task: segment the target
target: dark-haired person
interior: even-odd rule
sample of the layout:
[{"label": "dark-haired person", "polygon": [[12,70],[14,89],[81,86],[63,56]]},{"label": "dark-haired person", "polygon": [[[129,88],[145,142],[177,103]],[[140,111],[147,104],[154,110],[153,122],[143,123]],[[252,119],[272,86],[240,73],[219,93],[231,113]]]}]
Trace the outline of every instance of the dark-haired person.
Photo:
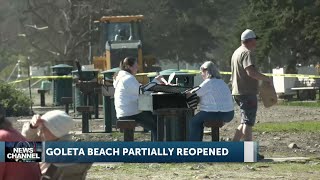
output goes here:
[{"label": "dark-haired person", "polygon": [[[40,179],[41,175],[40,169],[38,163],[31,163],[13,162],[10,162],[6,163],[0,163],[0,180],[17,180],[21,179],[30,180],[28,179],[36,180]],[[0,105],[0,141],[9,142],[14,142],[27,141],[27,139],[22,136],[18,131],[13,128],[11,122],[5,118],[5,112],[4,108]]]},{"label": "dark-haired person", "polygon": [[203,137],[203,131],[204,127],[203,125],[204,121],[209,120],[221,120],[225,122],[229,122],[233,119],[234,115],[234,106],[230,90],[225,82],[221,78],[220,72],[216,67],[213,62],[207,61],[200,67],[201,75],[204,81],[199,85],[200,89],[195,92],[200,99],[199,106],[199,112],[191,119],[189,127],[189,141],[202,141]]},{"label": "dark-haired person", "polygon": [[156,133],[157,129],[156,127],[156,123],[151,112],[147,111],[142,112],[138,110],[138,101],[140,84],[135,77],[138,70],[138,65],[136,59],[132,57],[128,57],[120,62],[120,70],[115,77],[113,84],[115,89],[114,99],[115,103],[116,115],[119,120],[133,119],[142,126],[152,131],[153,136],[153,140],[156,140]]}]

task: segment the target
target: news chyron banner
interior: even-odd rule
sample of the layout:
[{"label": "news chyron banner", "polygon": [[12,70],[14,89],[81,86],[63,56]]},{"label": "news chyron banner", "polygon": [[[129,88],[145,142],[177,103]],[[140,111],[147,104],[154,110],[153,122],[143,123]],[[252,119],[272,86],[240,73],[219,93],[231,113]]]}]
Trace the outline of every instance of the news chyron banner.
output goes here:
[{"label": "news chyron banner", "polygon": [[43,149],[42,142],[32,142],[22,141],[20,142],[0,142],[0,162],[42,162]]},{"label": "news chyron banner", "polygon": [[0,162],[37,162],[62,163],[73,163],[114,162],[145,163],[172,163],[195,162],[256,162],[257,158],[258,146],[256,142],[42,142],[0,142]]}]

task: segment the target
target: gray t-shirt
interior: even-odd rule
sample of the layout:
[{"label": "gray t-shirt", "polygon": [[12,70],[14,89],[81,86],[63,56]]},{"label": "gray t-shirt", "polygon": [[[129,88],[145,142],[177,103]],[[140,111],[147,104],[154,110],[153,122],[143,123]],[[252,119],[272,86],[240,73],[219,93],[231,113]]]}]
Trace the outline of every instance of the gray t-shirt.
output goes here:
[{"label": "gray t-shirt", "polygon": [[231,59],[231,70],[232,76],[231,74],[232,90],[232,95],[254,95],[258,94],[258,80],[252,78],[248,76],[246,70],[244,69],[250,66],[254,66],[254,56],[253,56],[251,51],[247,49],[244,45],[242,45],[236,50],[234,52]]}]

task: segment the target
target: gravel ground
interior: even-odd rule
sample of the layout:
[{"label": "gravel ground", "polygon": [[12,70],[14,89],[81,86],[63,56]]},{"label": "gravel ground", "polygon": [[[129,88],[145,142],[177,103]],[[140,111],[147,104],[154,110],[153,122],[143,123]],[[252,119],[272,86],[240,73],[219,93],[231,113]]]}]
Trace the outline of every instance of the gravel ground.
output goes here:
[{"label": "gravel ground", "polygon": [[[314,162],[282,164],[275,163],[269,164],[267,163],[254,165],[248,164],[196,164],[192,163],[188,164],[178,164],[174,165],[166,164],[154,164],[134,165],[118,163],[105,164],[98,164],[90,169],[88,173],[88,179],[214,179],[218,178],[229,179],[250,179],[254,178],[265,179],[316,179],[319,177],[320,167],[319,161]],[[254,132],[254,140],[259,142],[260,148],[260,152],[268,158],[273,157],[315,157],[320,158],[320,133],[306,132],[295,133],[293,132]],[[311,121],[320,121],[320,109],[311,107],[275,106],[268,108],[264,108],[262,104],[259,104],[259,108],[257,116],[257,123],[276,122]],[[81,141],[121,141],[123,137],[121,133],[95,133],[81,134],[81,121],[78,116],[75,120],[76,124],[73,130],[74,132],[73,139]],[[235,117],[232,121],[221,128],[220,133],[222,140],[227,140],[232,138],[235,130],[240,121],[240,115],[238,107],[236,105]],[[135,141],[150,141],[150,133],[141,133],[142,129],[138,127],[135,134]],[[90,120],[91,129],[95,131],[102,131],[104,123],[102,119]],[[15,117],[11,119],[15,128],[21,130],[23,122],[15,120],[26,120],[32,117]],[[290,143],[297,143],[298,148],[293,149],[287,148]],[[50,109],[43,109],[35,108],[35,113],[42,113]],[[52,104],[52,95],[47,96],[47,105]],[[205,133],[204,141],[210,141],[209,133]],[[100,118],[104,117],[101,113]],[[209,131],[206,127],[205,132]],[[72,109],[71,114],[73,117]]]},{"label": "gravel ground", "polygon": [[[261,152],[270,156],[280,156],[284,155],[289,156],[320,156],[320,133],[305,132],[301,133],[283,132],[266,132],[260,133],[258,132],[254,134],[254,140],[259,142]],[[264,108],[262,104],[258,104],[260,105],[257,116],[257,123],[274,122],[311,121],[320,121],[320,109],[311,107],[303,107],[281,106],[280,105],[269,108]],[[104,133],[94,133],[82,134],[78,132],[81,131],[81,119],[77,116],[75,128],[72,130],[76,132],[74,136],[75,139],[85,141],[121,141],[123,137],[121,133],[110,134]],[[235,117],[232,121],[221,128],[220,133],[222,139],[227,140],[232,138],[235,129],[238,125],[240,121],[240,115],[238,107],[236,106]],[[90,129],[94,131],[103,131],[103,119],[96,119],[90,121],[91,128]],[[150,133],[136,133],[135,138],[136,141],[150,141]],[[16,118],[10,118],[15,122],[13,126],[19,130],[22,126],[22,122],[16,122],[17,119],[29,119],[32,117],[18,117]],[[296,143],[299,148],[293,149],[288,148],[289,143]],[[42,109],[36,108],[35,113],[42,113],[50,109]],[[203,141],[210,141],[210,134],[206,134]],[[143,131],[138,126],[137,131]],[[210,130],[206,128],[205,132]],[[100,118],[104,117],[100,114]]]}]

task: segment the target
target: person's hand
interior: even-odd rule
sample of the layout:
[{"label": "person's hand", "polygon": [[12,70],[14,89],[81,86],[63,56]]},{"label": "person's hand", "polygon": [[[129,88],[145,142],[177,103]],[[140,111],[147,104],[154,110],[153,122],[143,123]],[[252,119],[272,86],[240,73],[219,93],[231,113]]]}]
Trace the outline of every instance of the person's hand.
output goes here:
[{"label": "person's hand", "polygon": [[270,86],[273,86],[273,82],[271,78],[267,78],[266,81]]},{"label": "person's hand", "polygon": [[42,126],[43,124],[43,120],[42,120],[40,115],[34,115],[31,120],[30,123],[30,124],[33,128],[37,128]]},{"label": "person's hand", "polygon": [[192,92],[188,91],[185,93],[186,95],[187,100],[192,94]]}]

